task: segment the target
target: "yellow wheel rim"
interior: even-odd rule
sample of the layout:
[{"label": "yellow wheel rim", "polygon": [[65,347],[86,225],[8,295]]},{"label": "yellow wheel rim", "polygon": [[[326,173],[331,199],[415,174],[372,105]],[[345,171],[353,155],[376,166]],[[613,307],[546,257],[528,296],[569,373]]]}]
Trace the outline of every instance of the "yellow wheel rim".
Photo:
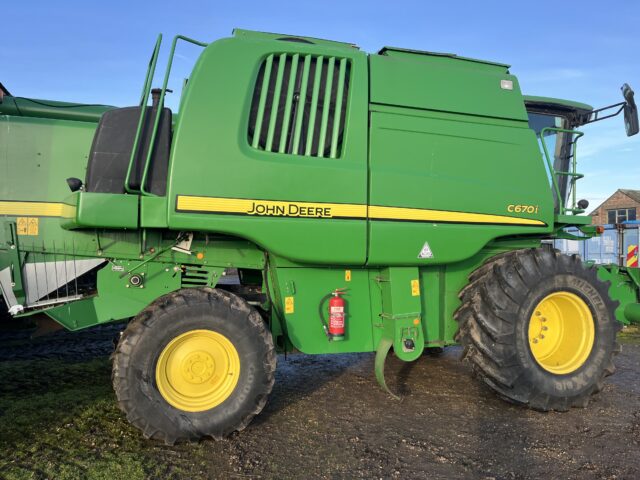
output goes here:
[{"label": "yellow wheel rim", "polygon": [[549,372],[560,375],[574,372],[584,364],[592,351],[595,335],[595,328],[592,313],[584,300],[572,293],[564,291],[559,291],[551,294],[542,299],[535,308],[529,322],[528,332],[530,349],[535,359],[540,366]]},{"label": "yellow wheel rim", "polygon": [[192,330],[172,339],[160,354],[156,368],[156,382],[161,395],[171,405],[180,410],[191,412],[198,412],[208,410],[220,404],[230,396],[237,384],[240,372],[240,359],[236,349],[229,339],[219,333],[208,330]]}]

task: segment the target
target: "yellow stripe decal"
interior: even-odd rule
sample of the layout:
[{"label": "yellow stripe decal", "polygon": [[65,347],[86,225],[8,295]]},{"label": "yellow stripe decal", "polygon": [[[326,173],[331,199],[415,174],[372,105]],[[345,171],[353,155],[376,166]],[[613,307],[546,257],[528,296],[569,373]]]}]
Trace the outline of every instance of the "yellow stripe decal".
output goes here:
[{"label": "yellow stripe decal", "polygon": [[271,201],[262,200],[183,196],[177,196],[177,211],[184,211],[235,214],[262,216],[302,217],[313,218],[366,218],[367,205],[305,202]]},{"label": "yellow stripe decal", "polygon": [[21,201],[0,201],[0,215],[31,217],[61,217],[63,212],[64,204],[62,203],[41,202]]},{"label": "yellow stripe decal", "polygon": [[369,215],[370,219],[417,221],[439,223],[439,222],[458,223],[492,224],[545,226],[546,224],[539,220],[526,218],[487,214],[461,212],[397,207],[375,206],[369,207]]},{"label": "yellow stripe decal", "polygon": [[[263,216],[322,218],[340,218],[363,219],[367,218],[367,206],[359,204],[346,204],[280,201],[224,198],[178,195],[176,211]],[[374,220],[409,221],[441,223],[464,223],[537,226],[547,226],[544,222],[536,219],[486,214],[397,207],[371,206],[368,209],[368,217]]]},{"label": "yellow stripe decal", "polygon": [[[367,218],[367,206],[359,204],[346,204],[307,202],[298,202],[208,197],[188,196],[179,195],[177,199],[177,211],[184,211],[263,216],[301,217],[312,218],[343,218],[362,219]],[[534,219],[486,214],[398,207],[370,206],[368,210],[368,217],[374,220],[409,221],[441,223],[466,223],[545,226],[544,222]],[[62,203],[19,201],[0,201],[0,215],[36,217],[62,217],[66,206]]]}]

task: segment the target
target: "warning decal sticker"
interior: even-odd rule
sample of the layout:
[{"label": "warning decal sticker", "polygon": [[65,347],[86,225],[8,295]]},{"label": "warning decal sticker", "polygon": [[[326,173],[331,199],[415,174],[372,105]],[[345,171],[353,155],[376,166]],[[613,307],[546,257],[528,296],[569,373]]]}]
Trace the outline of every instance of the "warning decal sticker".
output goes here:
[{"label": "warning decal sticker", "polygon": [[293,314],[294,312],[294,297],[290,296],[286,297],[285,298],[285,314]]},{"label": "warning decal sticker", "polygon": [[18,217],[16,222],[17,232],[18,235],[37,236],[39,232],[39,219],[36,217]]},{"label": "warning decal sticker", "polygon": [[428,242],[425,242],[418,256],[419,259],[433,258],[434,256]]}]

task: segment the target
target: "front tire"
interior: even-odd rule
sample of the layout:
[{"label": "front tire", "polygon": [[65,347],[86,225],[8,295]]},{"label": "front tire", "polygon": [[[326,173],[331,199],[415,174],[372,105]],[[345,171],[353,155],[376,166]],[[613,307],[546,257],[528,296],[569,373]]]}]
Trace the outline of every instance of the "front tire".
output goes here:
[{"label": "front tire", "polygon": [[169,445],[182,440],[192,441],[208,436],[218,439],[245,428],[254,416],[262,410],[273,387],[276,358],[272,337],[260,315],[241,298],[221,290],[204,288],[200,289],[183,289],[161,297],[140,313],[128,326],[121,336],[113,358],[113,384],[120,408],[125,412],[129,421],[143,432],[145,437],[160,440]]},{"label": "front tire", "polygon": [[572,407],[586,407],[592,394],[601,390],[603,377],[614,373],[613,357],[619,350],[615,334],[622,328],[613,315],[617,304],[608,296],[608,285],[598,279],[595,267],[584,265],[578,256],[569,257],[549,248],[539,248],[512,252],[495,257],[471,274],[469,283],[460,294],[462,304],[454,315],[460,326],[456,338],[464,347],[464,358],[470,362],[475,373],[503,398],[541,411],[555,410],[564,411]]}]

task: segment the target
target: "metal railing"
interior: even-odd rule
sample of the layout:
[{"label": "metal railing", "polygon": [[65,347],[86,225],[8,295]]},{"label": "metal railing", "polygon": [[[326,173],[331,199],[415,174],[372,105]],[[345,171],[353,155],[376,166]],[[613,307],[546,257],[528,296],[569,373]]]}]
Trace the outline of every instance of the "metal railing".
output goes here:
[{"label": "metal railing", "polygon": [[132,171],[138,151],[141,136],[147,112],[147,106],[162,41],[162,34],[159,34],[149,63],[140,101],[141,112],[136,131],[135,137],[124,186],[127,193],[140,193],[146,196],[157,196],[146,190],[145,186],[152,157],[154,152],[155,142],[162,112],[176,47],[179,40],[202,47],[206,47],[208,43],[201,42],[182,35],[176,35],[173,39],[158,103],[155,114],[148,151],[144,162],[143,171],[139,190],[132,188],[130,184]]},{"label": "metal railing", "polygon": [[[632,222],[618,225],[608,224],[604,226],[604,232],[600,235],[591,238],[573,239],[553,239],[553,246],[566,254],[579,254],[583,260],[599,264],[610,264],[622,266],[632,266],[626,261],[630,245],[636,247],[640,244],[640,224]],[[586,237],[576,228],[572,227],[564,230],[568,233],[577,237]]]},{"label": "metal railing", "polygon": [[[584,133],[576,130],[565,129],[554,127],[544,127],[540,133],[540,137],[547,165],[549,169],[554,190],[558,199],[559,214],[571,213],[575,215],[583,213],[585,209],[577,208],[576,182],[585,175],[577,173],[577,162],[576,149],[578,139],[584,135]],[[544,137],[547,132],[565,133],[573,136],[570,145],[572,146],[571,153],[571,171],[559,171],[555,170],[548,151]],[[566,207],[564,197],[561,193],[557,176],[568,176],[571,188],[572,204],[570,208]]]}]

